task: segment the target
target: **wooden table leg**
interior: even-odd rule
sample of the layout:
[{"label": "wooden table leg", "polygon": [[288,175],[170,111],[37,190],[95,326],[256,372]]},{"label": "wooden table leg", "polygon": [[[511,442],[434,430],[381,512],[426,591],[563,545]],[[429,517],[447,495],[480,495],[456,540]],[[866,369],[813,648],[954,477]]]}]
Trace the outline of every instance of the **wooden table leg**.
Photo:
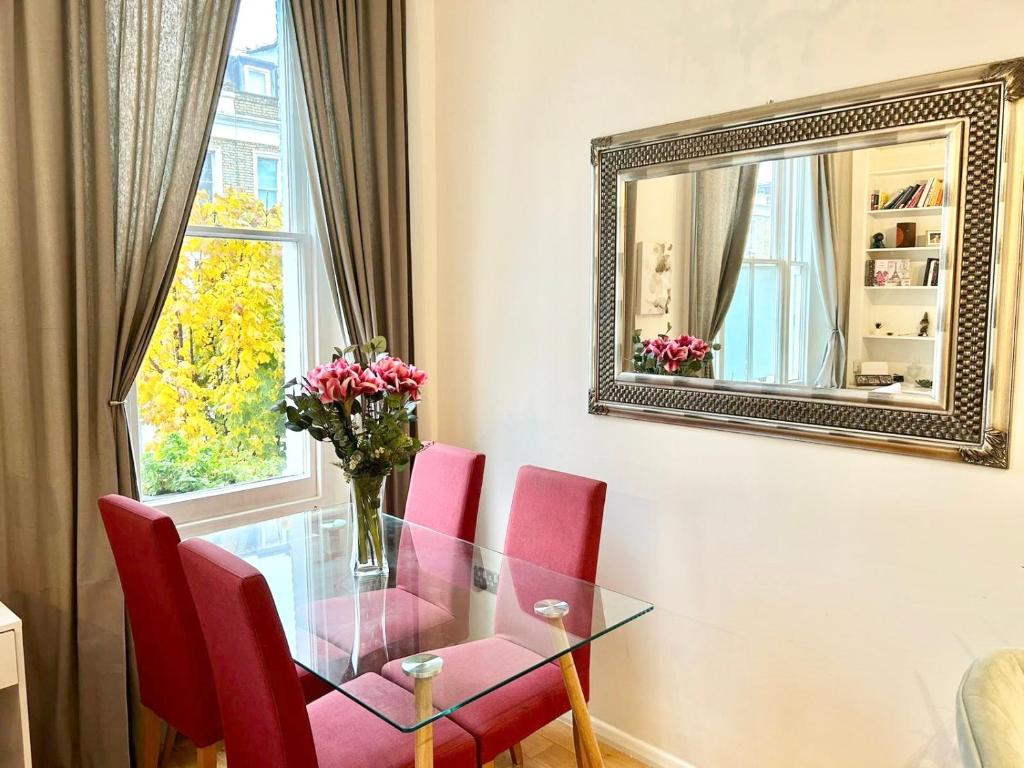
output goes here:
[{"label": "wooden table leg", "polygon": [[574,722],[582,749],[582,755],[577,754],[577,765],[583,765],[580,758],[584,758],[589,768],[604,768],[603,761],[579,678],[572,655],[568,650],[571,646],[562,620],[569,610],[568,604],[560,600],[542,600],[535,604],[534,609],[537,614],[546,619],[552,629],[556,650],[566,650],[558,659],[565,687],[571,706]]},{"label": "wooden table leg", "polygon": [[[402,663],[403,672],[414,680],[414,700],[417,720],[421,721],[430,717],[433,712],[432,697],[432,678],[439,674],[443,665],[443,659],[433,654],[416,654],[405,659]],[[427,724],[415,731],[415,768],[433,768],[434,749],[433,744],[433,724]]]}]

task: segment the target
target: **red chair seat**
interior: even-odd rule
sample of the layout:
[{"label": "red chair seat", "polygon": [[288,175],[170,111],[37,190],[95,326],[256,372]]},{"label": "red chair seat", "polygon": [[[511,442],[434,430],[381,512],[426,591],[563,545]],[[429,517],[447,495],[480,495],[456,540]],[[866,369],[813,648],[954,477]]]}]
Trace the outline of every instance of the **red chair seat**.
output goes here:
[{"label": "red chair seat", "polygon": [[[482,764],[492,761],[512,744],[518,743],[570,709],[559,667],[553,663],[543,663],[543,657],[526,648],[498,636],[431,651],[445,660],[443,670],[433,681],[432,693],[435,708],[447,708],[475,692],[485,689],[534,664],[542,664],[539,668],[456,710],[447,717],[475,738],[478,748],[477,761]],[[386,664],[381,673],[395,683],[411,691],[412,681],[401,671],[401,659]]]},{"label": "red chair seat", "polygon": [[[375,768],[407,768],[414,764],[415,734],[400,732],[366,709],[336,690],[307,706],[319,768],[352,768],[356,766],[371,766]],[[433,723],[434,763],[438,768],[476,768],[476,749],[473,739],[450,721],[441,718]],[[405,699],[412,711],[412,694],[375,674],[367,673],[341,686],[364,701],[384,701],[398,697]]]},{"label": "red chair seat", "polygon": [[[358,640],[360,658],[380,649],[385,639],[389,648],[401,647],[404,640],[414,645],[401,653],[407,655],[421,648],[445,644],[445,628],[451,626],[455,620],[451,613],[401,588],[389,588],[361,593],[358,597],[358,606],[355,596],[347,595],[327,599],[310,606],[308,613],[310,631],[346,653],[353,653],[357,645],[355,636],[357,612],[361,619],[360,626],[376,630],[375,634],[364,629]],[[379,630],[381,617],[386,617],[383,638]]]}]

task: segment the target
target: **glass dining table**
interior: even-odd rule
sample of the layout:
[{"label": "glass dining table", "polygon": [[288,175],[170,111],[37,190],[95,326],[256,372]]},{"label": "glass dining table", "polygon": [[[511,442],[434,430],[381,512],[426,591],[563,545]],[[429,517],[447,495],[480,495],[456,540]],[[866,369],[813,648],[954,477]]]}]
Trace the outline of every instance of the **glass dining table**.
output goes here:
[{"label": "glass dining table", "polygon": [[[223,530],[203,537],[253,564],[267,579],[294,661],[401,732],[416,732],[415,768],[433,766],[432,723],[549,663],[559,665],[577,729],[577,763],[595,768],[603,766],[572,652],[654,610],[649,603],[390,516],[383,518],[389,571],[377,577],[358,577],[352,572],[349,505],[312,510]],[[381,697],[379,687],[350,684],[364,673],[379,673],[413,692],[414,696]],[[470,668],[446,669],[446,654],[475,659]]]}]

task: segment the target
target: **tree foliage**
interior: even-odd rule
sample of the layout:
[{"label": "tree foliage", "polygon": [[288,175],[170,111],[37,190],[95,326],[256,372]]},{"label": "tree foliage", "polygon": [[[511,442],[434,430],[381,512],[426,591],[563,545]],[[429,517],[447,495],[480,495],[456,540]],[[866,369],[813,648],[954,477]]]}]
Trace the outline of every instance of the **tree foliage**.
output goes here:
[{"label": "tree foliage", "polygon": [[[270,409],[277,399],[284,380],[284,304],[281,244],[267,241],[190,237],[183,244],[176,275],[138,380],[139,409],[145,437],[142,458],[142,484],[145,495],[175,493],[279,476],[285,466],[284,418]],[[249,193],[231,190],[210,200],[203,191],[197,194],[190,224],[272,230],[281,228],[281,206],[266,209],[261,201]]]}]

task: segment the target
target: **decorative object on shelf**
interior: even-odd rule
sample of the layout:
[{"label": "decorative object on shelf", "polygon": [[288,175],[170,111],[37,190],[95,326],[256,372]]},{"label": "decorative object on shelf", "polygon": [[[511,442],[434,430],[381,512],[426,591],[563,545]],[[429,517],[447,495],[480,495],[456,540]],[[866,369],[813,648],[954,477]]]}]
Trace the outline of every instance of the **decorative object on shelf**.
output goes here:
[{"label": "decorative object on shelf", "polygon": [[930,324],[929,316],[927,312],[925,312],[919,324],[918,337],[928,337],[928,333]]},{"label": "decorative object on shelf", "polygon": [[871,249],[880,249],[885,248],[885,242],[884,233],[879,232],[872,235],[871,242]]},{"label": "decorative object on shelf", "polygon": [[922,285],[927,286],[938,286],[939,261],[938,258],[931,257],[927,259]]},{"label": "decorative object on shelf", "polygon": [[914,381],[918,386],[927,389],[931,389],[933,385],[933,381],[931,379],[923,378],[919,378]]},{"label": "decorative object on shelf", "polygon": [[859,387],[871,387],[892,385],[894,377],[890,374],[857,374],[855,377],[855,384]]},{"label": "decorative object on shelf", "polygon": [[895,247],[899,248],[912,247],[916,245],[916,222],[898,222],[896,225]]},{"label": "decorative object on shelf", "polygon": [[873,267],[876,287],[910,287],[911,265],[909,259],[875,259]]},{"label": "decorative object on shelf", "polygon": [[880,191],[876,189],[871,192],[869,200],[869,210],[878,210],[879,206],[880,196]]},{"label": "decorative object on shelf", "polygon": [[394,470],[404,467],[423,446],[417,438],[409,435],[406,427],[416,419],[415,411],[428,374],[388,353],[384,337],[376,337],[366,344],[337,349],[330,362],[316,366],[300,380],[292,380],[285,385],[286,395],[274,408],[285,415],[287,430],[307,431],[314,440],[331,444],[350,486],[351,502],[352,567],[357,576],[386,577],[388,567],[383,537],[382,491],[387,478]]},{"label": "decorative object on shelf", "polygon": [[641,330],[635,330],[632,339],[634,348],[633,365],[634,372],[666,375],[689,376],[704,376],[713,358],[713,350],[720,350],[720,344],[710,344],[699,338],[685,334],[672,339],[668,334],[669,326],[665,334],[660,334],[654,338],[641,340]]},{"label": "decorative object on shelf", "polygon": [[872,335],[879,336],[883,336],[883,323],[879,322],[875,322],[873,328]]},{"label": "decorative object on shelf", "polygon": [[637,273],[641,278],[637,281],[639,314],[646,316],[662,316],[668,314],[671,297],[672,271],[672,244],[659,242],[638,242],[636,247]]},{"label": "decorative object on shelf", "polygon": [[941,230],[926,230],[926,238],[925,245],[931,247],[936,247],[941,245]]}]

